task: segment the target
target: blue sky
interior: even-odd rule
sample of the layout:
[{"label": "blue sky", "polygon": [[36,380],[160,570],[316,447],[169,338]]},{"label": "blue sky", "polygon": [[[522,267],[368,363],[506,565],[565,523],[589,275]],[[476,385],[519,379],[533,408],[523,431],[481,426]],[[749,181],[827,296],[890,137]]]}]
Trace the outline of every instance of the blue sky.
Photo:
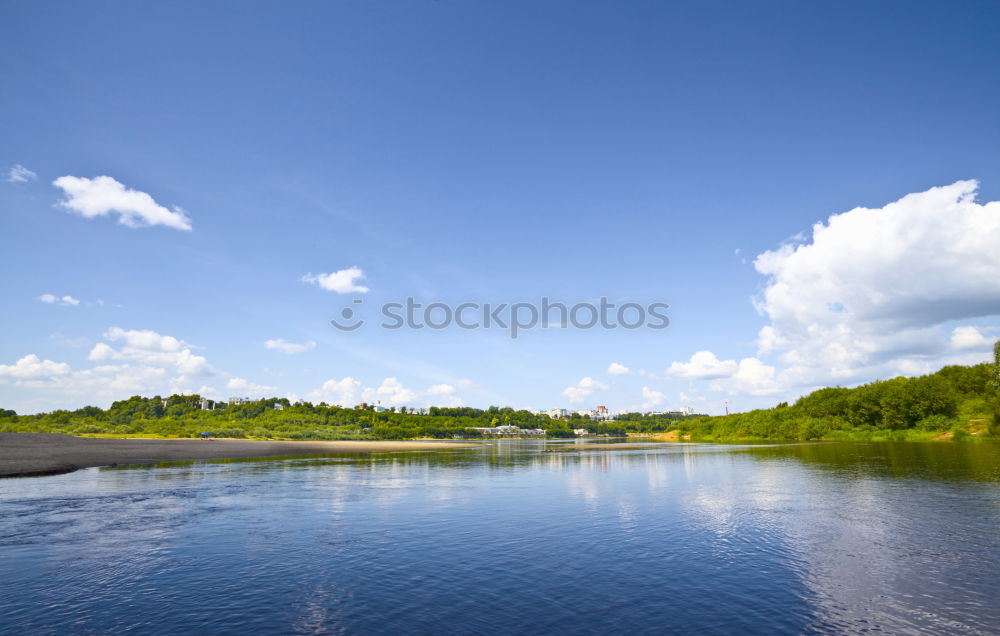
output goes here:
[{"label": "blue sky", "polygon": [[[265,394],[346,403],[447,404],[659,410],[687,406],[710,413],[767,406],[828,384],[846,385],[984,359],[1000,329],[1000,188],[1000,8],[989,2],[572,3],[430,2],[5,3],[0,9],[0,170],[0,230],[5,238],[3,337],[0,341],[0,406],[27,412],[107,403],[130,395],[201,391],[216,397]],[[355,333],[339,333],[328,321],[359,297],[371,319],[380,304],[411,297],[424,302],[612,301],[668,302],[671,325],[667,330],[533,330],[514,341],[500,330],[385,331],[370,323]],[[302,279],[357,267],[368,293],[339,293]]]}]

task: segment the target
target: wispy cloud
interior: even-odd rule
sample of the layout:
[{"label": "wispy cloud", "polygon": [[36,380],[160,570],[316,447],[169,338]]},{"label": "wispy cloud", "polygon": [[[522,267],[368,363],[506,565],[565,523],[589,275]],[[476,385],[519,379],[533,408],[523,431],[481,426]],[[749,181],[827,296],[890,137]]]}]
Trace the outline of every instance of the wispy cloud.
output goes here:
[{"label": "wispy cloud", "polygon": [[57,304],[65,306],[76,306],[80,305],[80,301],[77,299],[69,295],[59,296],[52,294],[43,294],[37,297],[39,301],[48,304]]},{"label": "wispy cloud", "polygon": [[661,404],[665,398],[664,393],[650,389],[648,386],[643,386],[642,390],[643,408],[648,409]]},{"label": "wispy cloud", "polygon": [[288,342],[280,338],[265,341],[265,348],[278,351],[289,355],[301,353],[316,348],[316,341],[311,341],[304,343],[298,343]]},{"label": "wispy cloud", "polygon": [[6,181],[10,183],[21,183],[31,181],[37,179],[37,174],[20,164],[16,164],[9,169],[8,175]]},{"label": "wispy cloud", "polygon": [[247,396],[259,397],[263,397],[274,394],[278,388],[274,386],[262,385],[251,382],[243,378],[233,377],[227,383],[227,388],[242,393]]},{"label": "wispy cloud", "polygon": [[58,204],[89,219],[113,213],[119,214],[119,223],[133,228],[147,226],[161,225],[184,231],[192,230],[191,222],[184,210],[176,206],[171,210],[159,204],[147,193],[127,188],[121,183],[109,176],[99,176],[92,179],[72,176],[63,176],[55,180],[52,184],[64,191],[66,198]]}]

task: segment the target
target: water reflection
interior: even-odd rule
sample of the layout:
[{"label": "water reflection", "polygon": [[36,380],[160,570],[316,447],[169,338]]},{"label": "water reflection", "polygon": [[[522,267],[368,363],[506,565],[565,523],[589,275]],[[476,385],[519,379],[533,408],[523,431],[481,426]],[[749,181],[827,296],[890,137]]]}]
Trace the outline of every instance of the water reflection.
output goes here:
[{"label": "water reflection", "polygon": [[745,446],[579,443],[506,440],[476,448],[444,451],[184,462],[87,470],[68,475],[0,483],[0,630],[43,633],[145,631],[247,632],[594,632],[613,631],[893,632],[992,631],[1000,621],[995,573],[1000,565],[1000,447],[992,444],[828,444]]}]

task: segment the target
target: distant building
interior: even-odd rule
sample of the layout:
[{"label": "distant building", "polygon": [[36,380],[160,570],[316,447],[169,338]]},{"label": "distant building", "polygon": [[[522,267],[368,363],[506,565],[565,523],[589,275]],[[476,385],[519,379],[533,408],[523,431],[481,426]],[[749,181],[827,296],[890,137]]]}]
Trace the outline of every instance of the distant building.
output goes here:
[{"label": "distant building", "polygon": [[284,410],[284,404],[280,403],[281,402],[278,402],[274,403],[273,408],[276,410]]},{"label": "distant building", "polygon": [[229,405],[238,405],[247,404],[251,403],[251,399],[248,397],[231,397],[227,400]]},{"label": "distant building", "polygon": [[213,410],[215,406],[215,401],[202,397],[199,401],[199,406],[200,410]]},{"label": "distant building", "polygon": [[591,433],[586,429],[574,429],[573,431],[576,436],[587,436]]}]

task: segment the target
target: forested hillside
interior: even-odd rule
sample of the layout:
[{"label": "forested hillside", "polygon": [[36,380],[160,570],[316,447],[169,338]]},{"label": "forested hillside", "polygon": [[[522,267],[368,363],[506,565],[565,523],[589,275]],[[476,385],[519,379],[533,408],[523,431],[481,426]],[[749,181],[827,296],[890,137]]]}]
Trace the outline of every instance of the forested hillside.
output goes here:
[{"label": "forested hillside", "polygon": [[725,441],[730,440],[909,439],[966,439],[976,437],[1000,437],[1000,342],[995,345],[994,362],[970,366],[948,366],[931,375],[911,378],[902,377],[875,382],[854,388],[823,388],[803,397],[791,405],[783,403],[773,408],[717,417],[703,417],[679,423],[677,429],[680,439]]}]

